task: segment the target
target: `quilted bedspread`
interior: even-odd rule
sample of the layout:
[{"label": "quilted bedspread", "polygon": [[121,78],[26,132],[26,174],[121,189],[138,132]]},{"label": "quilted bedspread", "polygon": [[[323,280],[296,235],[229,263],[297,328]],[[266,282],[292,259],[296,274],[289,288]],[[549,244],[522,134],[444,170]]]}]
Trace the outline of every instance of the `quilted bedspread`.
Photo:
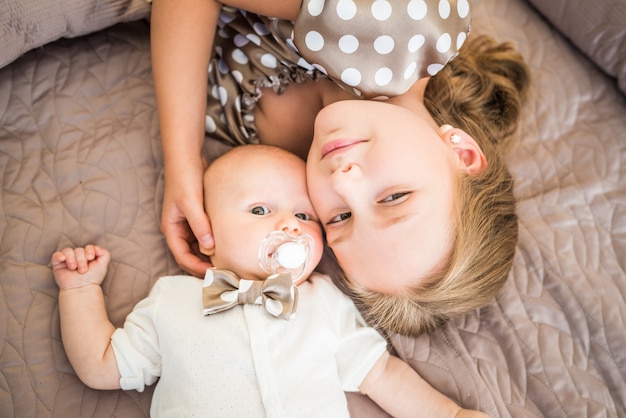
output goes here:
[{"label": "quilted bedspread", "polygon": [[[508,159],[516,181],[520,221],[520,241],[508,283],[489,306],[453,320],[440,331],[414,338],[392,335],[393,349],[437,388],[465,406],[480,409],[496,417],[626,417],[626,100],[615,83],[575,48],[523,0],[475,0],[472,30],[514,43],[531,67],[533,82],[522,123]],[[158,227],[163,183],[163,166],[150,65],[148,22],[140,21],[116,26],[80,38],[61,40],[32,51],[0,70],[0,400],[0,417],[147,417],[152,392],[96,391],[85,387],[75,375],[65,355],[60,337],[56,287],[49,265],[51,253],[64,246],[97,243],[111,250],[112,262],[103,286],[108,311],[114,324],[120,326],[136,302],[144,298],[159,276],[179,272]],[[371,402],[357,394],[348,396],[355,417],[385,416]],[[219,153],[222,147],[208,140],[206,152]]]}]

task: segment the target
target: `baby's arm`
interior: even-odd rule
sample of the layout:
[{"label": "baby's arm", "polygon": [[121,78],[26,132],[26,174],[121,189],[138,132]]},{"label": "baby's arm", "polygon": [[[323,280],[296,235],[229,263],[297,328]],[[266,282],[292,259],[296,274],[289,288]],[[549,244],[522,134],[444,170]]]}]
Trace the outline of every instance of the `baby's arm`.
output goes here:
[{"label": "baby's arm", "polygon": [[420,416],[429,417],[484,418],[489,416],[480,412],[463,409],[454,402],[433,388],[413,369],[400,359],[385,352],[366,376],[360,387],[360,391],[367,395],[386,411],[395,417],[413,417]]},{"label": "baby's arm", "polygon": [[56,283],[59,287],[59,304],[62,339],[67,355],[79,378],[87,385],[95,389],[120,389],[120,375],[110,341],[115,328],[109,320],[105,308],[103,292],[100,285],[104,279],[110,258],[109,252],[97,246],[89,245],[84,248],[66,248],[53,254],[52,259],[52,267]]}]

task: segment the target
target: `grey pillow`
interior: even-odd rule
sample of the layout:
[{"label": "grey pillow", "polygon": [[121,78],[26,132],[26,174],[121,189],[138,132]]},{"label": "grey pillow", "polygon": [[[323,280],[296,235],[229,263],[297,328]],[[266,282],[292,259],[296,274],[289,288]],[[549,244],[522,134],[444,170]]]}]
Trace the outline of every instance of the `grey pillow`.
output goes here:
[{"label": "grey pillow", "polygon": [[120,22],[136,20],[149,16],[150,6],[145,0],[65,0],[61,1],[47,0],[0,0],[0,68],[5,66],[26,52],[30,50],[63,37],[74,37],[97,31]]},{"label": "grey pillow", "polygon": [[575,45],[608,74],[616,78],[620,89],[626,94],[626,0],[528,0],[538,10]]}]

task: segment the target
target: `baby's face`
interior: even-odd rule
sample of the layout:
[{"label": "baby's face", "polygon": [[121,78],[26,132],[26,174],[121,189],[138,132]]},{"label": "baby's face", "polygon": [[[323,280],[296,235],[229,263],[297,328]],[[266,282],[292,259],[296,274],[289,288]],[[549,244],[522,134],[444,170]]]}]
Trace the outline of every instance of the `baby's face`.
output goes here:
[{"label": "baby's face", "polygon": [[215,246],[210,262],[216,267],[231,270],[246,279],[265,279],[268,274],[261,268],[258,257],[259,249],[265,237],[273,231],[284,231],[293,236],[308,234],[313,237],[314,245],[312,257],[303,278],[308,277],[321,258],[323,245],[321,228],[308,196],[306,183],[305,162],[294,155],[281,150],[256,147],[252,146],[234,150],[222,160],[218,160],[209,170],[204,178],[205,196],[205,204],[211,223]]}]

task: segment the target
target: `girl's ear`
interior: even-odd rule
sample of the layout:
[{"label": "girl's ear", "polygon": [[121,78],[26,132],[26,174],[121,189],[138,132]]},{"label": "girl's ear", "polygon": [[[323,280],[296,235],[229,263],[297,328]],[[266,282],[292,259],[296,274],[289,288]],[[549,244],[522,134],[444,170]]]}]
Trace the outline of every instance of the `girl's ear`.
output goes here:
[{"label": "girl's ear", "polygon": [[469,173],[474,174],[482,172],[487,166],[487,161],[480,147],[475,140],[471,136],[461,129],[455,128],[449,125],[444,125],[439,128],[442,140],[452,148],[457,154],[462,165],[467,169]]}]

